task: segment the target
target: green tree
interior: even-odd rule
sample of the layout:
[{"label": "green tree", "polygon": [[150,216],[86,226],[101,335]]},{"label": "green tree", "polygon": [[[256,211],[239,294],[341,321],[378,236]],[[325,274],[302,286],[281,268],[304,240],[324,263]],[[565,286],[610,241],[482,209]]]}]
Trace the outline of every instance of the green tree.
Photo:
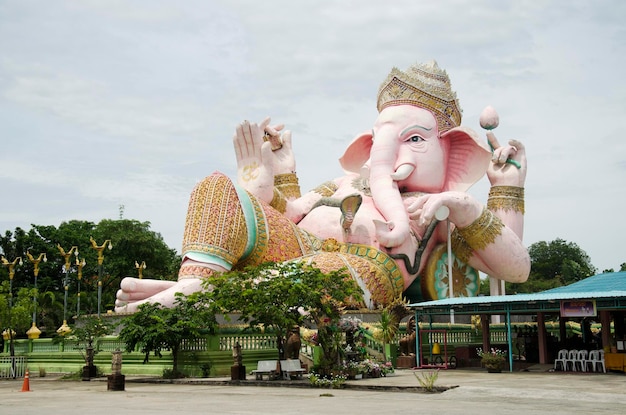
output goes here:
[{"label": "green tree", "polygon": [[[276,334],[279,347],[279,358],[284,358],[282,344],[288,332],[293,326],[301,326],[308,320],[313,320],[317,324],[319,337],[333,339],[338,329],[337,324],[344,310],[343,303],[360,303],[362,292],[351,277],[342,270],[324,273],[313,266],[295,262],[283,263],[268,262],[257,267],[249,267],[239,271],[233,271],[213,276],[206,281],[207,286],[212,288],[204,292],[205,300],[216,306],[222,313],[239,312],[242,320],[252,327],[260,325],[273,329]],[[331,344],[322,345],[326,357],[330,361],[335,361],[336,348]]]},{"label": "green tree", "polygon": [[10,309],[9,281],[3,281],[0,285],[0,331],[3,331],[11,326],[16,333],[16,337],[25,337],[25,332],[31,327],[33,304],[33,298],[34,290],[25,288],[21,288],[16,293],[14,287],[13,300],[13,305]]},{"label": "green tree", "polygon": [[596,274],[596,269],[591,263],[589,256],[577,244],[560,239],[549,242],[541,241],[533,244],[528,248],[531,261],[531,271],[527,282],[520,284],[507,284],[506,292],[528,293],[541,291],[573,283]]},{"label": "green tree", "polygon": [[400,321],[404,318],[412,314],[412,312],[402,298],[403,297],[398,297],[388,305],[381,310],[379,321],[380,333],[380,339],[383,344],[383,356],[385,361],[388,361],[390,357],[387,353],[387,345],[392,343],[398,334]]},{"label": "green tree", "polygon": [[[160,234],[150,230],[150,223],[133,220],[107,220],[98,222],[91,235],[100,245],[109,238],[113,245],[113,249],[104,253],[105,257],[103,265],[103,291],[102,306],[108,308],[113,307],[116,293],[122,278],[129,276],[137,276],[136,262],[140,263],[144,261],[148,267],[142,272],[145,278],[157,279],[176,280],[181,258],[177,255],[175,250],[168,247]],[[97,257],[95,250],[90,247],[84,250],[92,254],[92,261],[87,263],[93,264],[91,279],[94,289],[98,288],[94,280],[97,275]]]},{"label": "green tree", "polygon": [[115,327],[110,324],[106,324],[101,318],[91,316],[86,318],[78,325],[74,328],[69,336],[56,336],[55,341],[60,342],[65,341],[74,342],[82,355],[87,367],[94,368],[93,374],[87,370],[87,376],[83,373],[83,377],[88,377],[95,375],[94,361],[94,356],[100,351],[93,347],[95,342],[98,338],[109,335],[113,332]]},{"label": "green tree", "polygon": [[158,303],[146,303],[141,305],[136,313],[122,320],[123,327],[118,337],[125,342],[127,353],[138,349],[145,354],[144,364],[148,362],[150,353],[154,353],[155,356],[162,357],[162,350],[170,350],[173,358],[173,372],[176,377],[180,376],[178,369],[178,355],[183,341],[196,339],[208,332],[213,332],[217,326],[215,316],[214,307],[199,301],[199,293],[188,296],[177,295],[174,307],[170,308],[164,307]]},{"label": "green tree", "polygon": [[[24,258],[23,264],[15,269],[14,288],[15,292],[21,288],[32,288],[34,284],[33,264],[26,260],[26,252],[30,251],[35,256],[45,252],[48,261],[39,263],[38,289],[39,297],[37,322],[44,334],[53,333],[62,324],[64,311],[64,300],[65,258],[61,255],[58,245],[68,252],[75,245],[78,249],[78,259],[84,259],[86,263],[82,270],[83,278],[81,282],[81,314],[94,314],[97,310],[97,287],[98,273],[97,252],[91,246],[89,237],[93,237],[100,245],[106,240],[112,241],[113,249],[105,251],[102,270],[103,292],[101,305],[103,310],[113,307],[115,297],[121,278],[128,276],[137,276],[136,262],[145,262],[147,267],[142,273],[146,278],[175,280],[180,259],[175,250],[168,247],[160,234],[150,230],[150,223],[124,219],[114,220],[106,219],[96,224],[92,222],[75,220],[61,223],[58,227],[33,224],[28,232],[16,227],[14,232],[7,231],[0,238],[0,253],[10,261],[18,257]],[[77,275],[76,258],[72,255],[68,272],[68,301],[67,312],[70,320],[77,308]],[[8,270],[4,267],[0,267],[0,281],[8,280]]]},{"label": "green tree", "polygon": [[488,276],[484,276],[480,278],[479,295],[483,295],[487,296],[490,295],[490,281]]},{"label": "green tree", "polygon": [[[626,263],[622,263],[621,265],[620,263],[620,269],[617,271],[620,272],[626,271]],[[611,273],[616,271],[612,268],[610,268],[602,271],[602,273]]]}]

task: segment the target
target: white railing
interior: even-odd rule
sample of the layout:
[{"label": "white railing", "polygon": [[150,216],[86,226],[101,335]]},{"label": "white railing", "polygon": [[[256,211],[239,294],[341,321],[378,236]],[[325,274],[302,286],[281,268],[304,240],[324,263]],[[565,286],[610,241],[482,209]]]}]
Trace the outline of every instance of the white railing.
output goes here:
[{"label": "white railing", "polygon": [[219,350],[223,351],[228,350],[232,350],[238,341],[242,350],[260,350],[275,349],[277,348],[276,339],[276,335],[272,334],[255,334],[251,335],[220,335],[220,341]]},{"label": "white railing", "polygon": [[23,356],[17,356],[13,357],[7,356],[9,357],[0,357],[0,378],[20,378],[24,377],[27,365],[27,358]]}]

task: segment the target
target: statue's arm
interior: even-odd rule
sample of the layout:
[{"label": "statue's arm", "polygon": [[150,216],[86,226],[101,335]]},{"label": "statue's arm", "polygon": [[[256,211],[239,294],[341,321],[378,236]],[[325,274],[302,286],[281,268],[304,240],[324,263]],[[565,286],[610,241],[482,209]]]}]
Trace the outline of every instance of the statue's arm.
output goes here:
[{"label": "statue's arm", "polygon": [[[524,187],[527,169],[527,162],[524,144],[516,140],[509,141],[507,145],[501,147],[492,131],[488,131],[487,137],[493,152],[492,161],[487,171],[491,187],[486,207],[468,229],[459,229],[459,234],[463,236],[464,241],[472,247],[473,251],[469,264],[495,278],[517,283],[526,281],[530,270],[530,260],[527,249],[522,243],[525,211],[524,196]],[[491,244],[487,242],[493,240]]]},{"label": "statue's arm", "polygon": [[[445,192],[421,196],[408,206],[409,218],[417,220],[417,224],[422,227],[427,226],[435,217],[435,213],[444,205],[450,210],[448,218],[454,226],[454,231],[452,235],[452,250],[459,259],[473,267],[493,277],[516,283],[524,282],[527,278],[530,270],[530,261],[528,253],[521,240],[513,229],[505,224],[500,218],[484,205],[467,193],[461,192]],[[442,240],[447,239],[443,235]]]},{"label": "statue's arm", "polygon": [[487,175],[491,185],[487,207],[502,220],[504,224],[514,232],[521,241],[523,239],[524,213],[524,190],[527,168],[526,150],[522,142],[515,140],[510,140],[507,145],[501,146],[492,131],[488,131],[487,137],[493,152],[492,161],[487,171]]},{"label": "statue's arm", "polygon": [[282,131],[283,125],[269,126],[270,119],[266,118],[261,123],[257,124],[246,121],[237,126],[233,141],[237,158],[238,170],[238,183],[248,191],[266,202],[297,224],[310,211],[321,198],[332,196],[337,188],[337,180],[325,183],[302,196],[296,170],[296,166],[290,131]]},{"label": "statue's arm", "polygon": [[270,204],[275,208],[286,215],[289,219],[296,223],[300,222],[313,208],[322,198],[328,197],[332,197],[337,190],[340,179],[332,181],[326,182],[301,196],[300,189],[295,173],[292,175],[281,175],[276,177],[274,192],[274,198]]}]

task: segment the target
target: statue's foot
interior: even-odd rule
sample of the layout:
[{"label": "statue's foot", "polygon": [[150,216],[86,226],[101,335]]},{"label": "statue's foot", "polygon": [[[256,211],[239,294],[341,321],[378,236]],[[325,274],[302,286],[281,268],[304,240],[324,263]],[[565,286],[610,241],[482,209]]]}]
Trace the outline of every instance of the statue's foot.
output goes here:
[{"label": "statue's foot", "polygon": [[154,295],[176,284],[176,281],[171,281],[148,279],[140,279],[132,277],[126,277],[121,281],[120,288],[116,295],[117,300],[128,302],[142,300]]},{"label": "statue's foot", "polygon": [[148,303],[159,303],[166,307],[170,307],[174,306],[176,298],[176,293],[181,293],[185,295],[189,295],[202,289],[202,279],[190,278],[178,281],[146,280],[127,277],[122,280],[121,284],[121,288],[117,293],[115,312],[135,312],[141,304]]}]

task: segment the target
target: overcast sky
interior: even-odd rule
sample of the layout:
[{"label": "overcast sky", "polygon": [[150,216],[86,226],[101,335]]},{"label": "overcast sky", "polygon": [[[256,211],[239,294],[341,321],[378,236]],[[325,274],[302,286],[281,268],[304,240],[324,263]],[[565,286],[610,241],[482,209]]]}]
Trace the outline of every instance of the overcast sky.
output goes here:
[{"label": "overcast sky", "polygon": [[[496,134],[501,142],[514,137],[527,146],[529,165],[526,187],[525,245],[560,238],[580,245],[600,271],[626,263],[624,207],[626,203],[626,141],[619,131],[626,116],[626,1],[609,1],[393,0],[310,1],[168,0],[0,0],[0,232],[31,228],[31,224],[57,226],[68,220],[132,219],[151,222],[151,229],[162,234],[167,244],[180,252],[188,195],[196,182],[217,169],[235,178],[235,158],[231,140],[236,124],[245,119],[259,121],[267,115],[291,128],[302,191],[342,174],[337,160],[354,135],[371,128],[376,117],[376,92],[393,65],[403,69],[414,63],[435,59],[449,74],[464,111],[463,124],[481,132],[477,117],[486,105],[494,105],[501,117]],[[471,193],[486,203],[489,185],[485,179],[472,188]]]}]

